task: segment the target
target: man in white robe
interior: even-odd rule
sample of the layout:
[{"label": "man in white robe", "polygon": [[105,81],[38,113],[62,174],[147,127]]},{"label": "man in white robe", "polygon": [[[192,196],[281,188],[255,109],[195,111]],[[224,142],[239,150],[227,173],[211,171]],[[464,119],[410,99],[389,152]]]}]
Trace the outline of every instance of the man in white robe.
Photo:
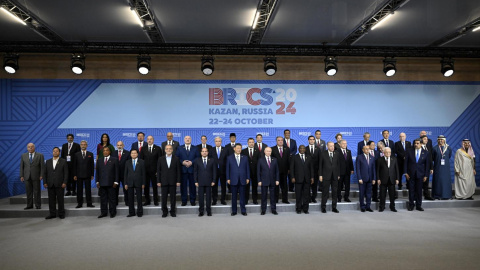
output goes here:
[{"label": "man in white robe", "polygon": [[462,147],[456,151],[454,163],[455,175],[455,197],[458,199],[466,199],[473,200],[473,196],[475,192],[476,187],[475,178],[476,173],[475,168],[475,155],[471,146],[469,139],[464,139],[462,143]]}]

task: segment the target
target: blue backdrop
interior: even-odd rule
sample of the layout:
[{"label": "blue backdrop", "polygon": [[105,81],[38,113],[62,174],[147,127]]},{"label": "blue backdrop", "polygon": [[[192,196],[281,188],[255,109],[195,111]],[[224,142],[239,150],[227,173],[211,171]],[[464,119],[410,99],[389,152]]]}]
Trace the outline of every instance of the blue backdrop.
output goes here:
[{"label": "blue backdrop", "polygon": [[371,140],[378,141],[384,128],[390,130],[392,139],[396,141],[400,132],[406,132],[408,141],[416,138],[421,130],[425,130],[433,140],[440,134],[447,136],[447,142],[454,150],[459,149],[462,138],[469,137],[475,150],[480,151],[480,82],[402,82],[366,81],[181,81],[85,80],[23,80],[1,79],[0,87],[0,198],[25,193],[24,185],[19,181],[19,162],[28,142],[36,143],[37,151],[51,159],[52,148],[66,143],[65,134],[74,133],[76,143],[84,139],[89,142],[89,150],[95,153],[102,133],[109,133],[113,145],[118,140],[123,140],[128,150],[136,138],[136,132],[141,131],[154,136],[157,144],[165,140],[167,131],[173,132],[175,139],[183,143],[183,136],[192,135],[194,145],[200,143],[200,135],[206,135],[211,145],[215,136],[223,137],[226,144],[230,132],[236,132],[238,142],[245,143],[247,139],[261,132],[267,145],[275,145],[275,136],[282,136],[284,128],[289,128],[298,145],[307,143],[307,137],[320,128],[324,141],[333,141],[336,133],[341,133],[355,156],[357,142],[361,140],[364,132],[371,132]]}]

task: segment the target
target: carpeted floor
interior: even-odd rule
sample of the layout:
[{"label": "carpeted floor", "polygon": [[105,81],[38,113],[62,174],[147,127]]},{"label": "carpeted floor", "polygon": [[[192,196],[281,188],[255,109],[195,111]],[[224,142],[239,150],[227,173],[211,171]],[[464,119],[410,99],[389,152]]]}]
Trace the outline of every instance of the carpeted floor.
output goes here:
[{"label": "carpeted floor", "polygon": [[282,212],[279,216],[253,214],[232,217],[224,214],[201,218],[194,215],[163,218],[157,216],[104,218],[82,217],[48,220],[37,218],[0,219],[0,269],[478,269],[480,249],[480,208],[428,209],[424,212],[412,211],[363,213],[356,211],[345,211],[339,214],[313,212],[308,215]]}]

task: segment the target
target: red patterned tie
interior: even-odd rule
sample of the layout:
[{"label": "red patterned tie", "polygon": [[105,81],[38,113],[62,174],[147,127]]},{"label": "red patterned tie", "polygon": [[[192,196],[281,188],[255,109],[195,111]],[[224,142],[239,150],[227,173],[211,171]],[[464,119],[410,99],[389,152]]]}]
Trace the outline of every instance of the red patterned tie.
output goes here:
[{"label": "red patterned tie", "polygon": [[121,158],[121,150],[119,153],[119,158],[118,158],[120,162]]},{"label": "red patterned tie", "polygon": [[105,160],[104,165],[106,165],[108,160],[106,157]]}]

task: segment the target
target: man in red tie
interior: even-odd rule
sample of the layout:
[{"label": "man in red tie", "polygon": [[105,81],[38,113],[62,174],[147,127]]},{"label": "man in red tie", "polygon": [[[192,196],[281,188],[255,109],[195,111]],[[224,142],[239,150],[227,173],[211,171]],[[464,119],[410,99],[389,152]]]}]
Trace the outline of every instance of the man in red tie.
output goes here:
[{"label": "man in red tie", "polygon": [[269,146],[263,142],[263,138],[262,134],[257,134],[256,137],[256,142],[254,146],[260,153],[260,156],[263,156],[264,154],[265,148]]},{"label": "man in red tie", "polygon": [[116,188],[116,203],[118,206],[119,191],[120,187],[120,183],[122,184],[124,197],[125,205],[128,206],[128,191],[125,189],[124,184],[124,174],[127,160],[132,158],[130,156],[130,152],[124,149],[124,144],[122,141],[118,141],[116,147],[117,145],[117,150],[115,151],[114,156],[118,158],[119,172],[119,184]]},{"label": "man in red tie", "polygon": [[280,186],[282,193],[282,202],[288,204],[289,204],[288,197],[288,193],[287,176],[289,171],[290,163],[290,151],[283,143],[284,139],[280,135],[276,139],[277,146],[272,147],[272,156],[277,159],[279,170],[279,185],[275,189],[276,197],[276,201],[278,204],[279,196],[279,186]]}]

